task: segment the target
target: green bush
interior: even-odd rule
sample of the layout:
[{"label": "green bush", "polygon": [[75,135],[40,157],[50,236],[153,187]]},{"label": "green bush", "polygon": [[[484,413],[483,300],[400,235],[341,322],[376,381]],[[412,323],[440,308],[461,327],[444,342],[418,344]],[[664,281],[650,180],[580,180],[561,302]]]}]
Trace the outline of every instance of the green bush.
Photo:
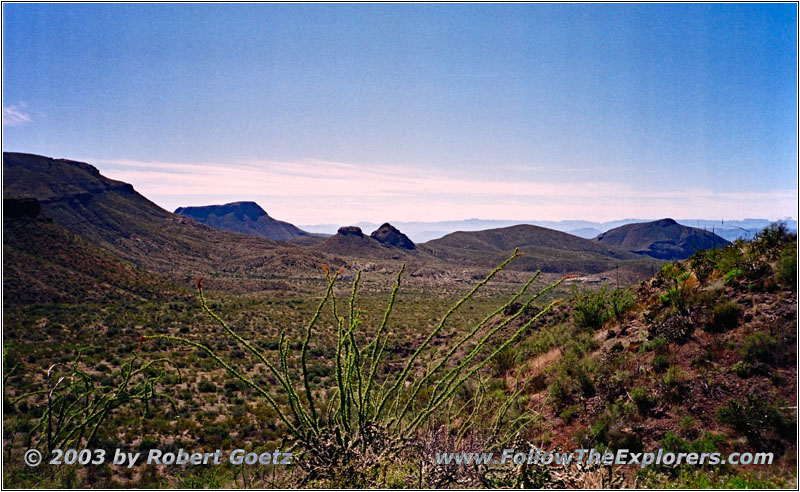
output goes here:
[{"label": "green bush", "polygon": [[758,362],[769,364],[776,362],[776,355],[778,348],[778,341],[773,337],[767,333],[763,332],[755,332],[745,338],[742,349],[739,351],[746,361],[751,363]]},{"label": "green bush", "polygon": [[652,351],[659,351],[667,345],[666,339],[660,336],[655,336],[653,339],[646,342],[642,345],[642,349],[647,352]]},{"label": "green bush", "polygon": [[198,387],[198,391],[205,393],[216,392],[216,386],[213,382],[204,379],[199,382]]},{"label": "green bush", "polygon": [[705,327],[706,331],[714,333],[718,333],[732,329],[736,327],[742,312],[741,308],[736,302],[730,301],[714,307],[711,317]]},{"label": "green bush", "polygon": [[608,318],[608,296],[605,287],[596,292],[582,293],[578,291],[577,287],[573,288],[573,319],[578,327],[596,330],[602,327],[602,326]]},{"label": "green bush", "polygon": [[562,411],[559,416],[568,424],[577,416],[583,411],[583,405],[577,404],[579,405],[574,405],[567,408]]},{"label": "green bush", "polygon": [[640,414],[645,415],[649,410],[652,406],[653,402],[647,389],[643,387],[635,387],[630,390],[630,395]]},{"label": "green bush", "polygon": [[745,361],[740,361],[732,366],[732,372],[740,378],[744,379],[749,378],[752,374],[752,369],[753,369],[751,364]]},{"label": "green bush", "polygon": [[686,309],[692,289],[688,286],[691,273],[685,270],[683,264],[677,262],[673,262],[663,266],[657,277],[666,284],[667,288],[666,292],[659,296],[659,300],[665,305],[670,305],[679,311],[683,311]]},{"label": "green bush", "polygon": [[797,290],[797,242],[795,241],[786,246],[779,255],[777,267],[776,278],[779,282],[789,287],[793,290]]},{"label": "green bush", "polygon": [[668,430],[661,441],[661,445],[665,452],[679,453],[684,452],[688,452],[690,446],[688,442],[680,437],[671,430]]},{"label": "green bush", "polygon": [[701,283],[705,283],[707,279],[711,276],[716,266],[717,259],[719,255],[719,249],[712,249],[708,250],[698,250],[689,258],[690,267]]},{"label": "green bush", "polygon": [[608,298],[609,314],[616,319],[621,320],[625,313],[635,305],[636,300],[632,293],[627,289],[614,289],[611,293]]},{"label": "green bush", "polygon": [[738,268],[734,268],[725,274],[724,279],[726,283],[730,283],[737,279],[742,277],[744,276],[744,272],[740,269]]},{"label": "green bush", "polygon": [[498,353],[492,361],[492,366],[496,375],[501,376],[506,375],[515,366],[518,356],[517,350],[512,347],[507,347],[507,348]]},{"label": "green bush", "polygon": [[653,358],[652,365],[654,371],[658,373],[663,373],[669,366],[669,361],[667,357],[663,355],[658,355]]},{"label": "green bush", "polygon": [[727,276],[728,273],[735,269],[739,269],[741,275],[741,268],[744,262],[743,251],[747,243],[739,238],[727,247],[719,251],[716,258],[716,269]]},{"label": "green bush", "polygon": [[570,382],[577,383],[577,386],[583,396],[588,397],[594,396],[595,392],[595,388],[591,377],[585,363],[574,350],[565,350],[559,368],[559,372],[567,377]]},{"label": "green bush", "polygon": [[771,224],[757,234],[754,238],[757,246],[764,250],[771,250],[788,241],[793,236],[788,231],[785,222],[776,222]]},{"label": "green bush", "polygon": [[565,375],[558,375],[549,386],[548,391],[553,400],[555,408],[559,409],[567,406],[571,402],[570,381]]},{"label": "green bush", "polygon": [[770,445],[764,438],[764,433],[771,431],[788,440],[793,441],[796,435],[795,422],[781,410],[778,405],[767,403],[765,396],[750,393],[744,402],[736,400],[730,400],[726,406],[719,409],[717,413],[717,419],[722,423],[729,425],[746,437],[750,445],[759,450],[766,450]]},{"label": "green bush", "polygon": [[661,381],[665,395],[669,401],[676,403],[680,402],[684,395],[687,389],[687,380],[686,376],[678,366],[672,366],[667,371]]}]

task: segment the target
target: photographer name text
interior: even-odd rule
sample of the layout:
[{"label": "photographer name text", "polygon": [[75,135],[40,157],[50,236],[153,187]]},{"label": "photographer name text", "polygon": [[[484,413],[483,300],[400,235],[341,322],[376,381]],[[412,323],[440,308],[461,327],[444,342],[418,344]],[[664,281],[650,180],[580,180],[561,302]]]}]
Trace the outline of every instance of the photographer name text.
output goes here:
[{"label": "photographer name text", "polygon": [[[259,452],[236,449],[228,453],[218,449],[212,452],[196,452],[190,453],[181,448],[174,452],[167,452],[157,449],[150,449],[145,452],[131,452],[117,448],[113,452],[108,452],[104,449],[71,449],[65,450],[53,449],[48,463],[52,465],[100,465],[108,463],[129,468],[142,464],[149,465],[219,465],[225,463],[236,465],[292,465],[292,453],[276,450]],[[38,466],[42,460],[41,454],[38,450],[32,449],[25,453],[25,462],[30,466]]]}]

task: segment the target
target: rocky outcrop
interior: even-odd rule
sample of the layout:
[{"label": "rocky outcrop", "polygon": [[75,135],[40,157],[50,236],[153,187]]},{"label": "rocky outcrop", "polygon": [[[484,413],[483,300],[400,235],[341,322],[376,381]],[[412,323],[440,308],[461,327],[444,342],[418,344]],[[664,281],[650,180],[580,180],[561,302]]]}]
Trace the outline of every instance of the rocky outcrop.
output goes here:
[{"label": "rocky outcrop", "polygon": [[375,239],[382,244],[388,246],[411,250],[416,248],[415,244],[403,233],[389,223],[385,223],[370,235]]},{"label": "rocky outcrop", "polygon": [[348,236],[365,237],[362,231],[359,227],[353,226],[347,226],[345,227],[340,227],[337,232],[338,235]]}]

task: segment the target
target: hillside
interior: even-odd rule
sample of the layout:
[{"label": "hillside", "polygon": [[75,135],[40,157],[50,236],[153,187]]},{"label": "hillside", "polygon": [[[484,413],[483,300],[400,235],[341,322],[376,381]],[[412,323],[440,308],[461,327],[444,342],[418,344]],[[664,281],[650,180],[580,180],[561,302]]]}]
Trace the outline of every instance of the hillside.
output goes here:
[{"label": "hillside", "polygon": [[518,364],[504,377],[508,388],[529,380],[531,387],[527,408],[543,417],[534,434],[535,442],[544,442],[544,449],[603,447],[645,452],[663,448],[668,452],[773,452],[775,461],[770,467],[686,466],[619,467],[607,476],[608,482],[629,487],[722,488],[764,488],[796,486],[797,352],[797,238],[780,227],[772,227],[759,234],[753,242],[699,252],[687,260],[667,264],[654,276],[632,289],[575,291],[570,302],[541,319],[507,357]]},{"label": "hillside", "polygon": [[180,207],[175,210],[175,214],[186,216],[216,229],[262,237],[275,240],[286,241],[296,238],[309,236],[310,234],[287,222],[280,221],[270,217],[256,202],[244,201],[218,205],[187,207]]},{"label": "hillside", "polygon": [[[197,277],[209,275],[239,279],[244,275],[258,278],[297,275],[316,271],[320,258],[302,249],[262,238],[218,230],[164,210],[135,191],[131,185],[106,178],[94,167],[85,163],[18,153],[3,153],[4,197],[33,197],[40,201],[43,213],[52,218],[57,224],[118,256],[148,270],[163,273],[188,285]],[[241,285],[242,281],[234,281],[231,286]]]},{"label": "hillside", "polygon": [[657,221],[624,225],[610,230],[596,237],[594,240],[602,244],[618,248],[635,253],[665,260],[686,259],[698,250],[702,250],[723,247],[730,243],[726,240],[708,231],[681,225],[672,219],[663,219]]},{"label": "hillside", "polygon": [[565,233],[532,225],[517,225],[511,227],[471,232],[456,232],[439,239],[419,245],[419,249],[443,261],[486,266],[497,264],[515,248],[519,248],[526,254],[512,265],[512,269],[531,270],[540,269],[545,272],[562,273],[592,274],[604,272],[618,268],[634,268],[649,271],[650,267],[656,268],[657,262],[643,261],[640,256],[619,249]]},{"label": "hillside", "polygon": [[41,214],[36,200],[4,199],[3,236],[3,302],[6,307],[16,304],[65,302],[72,303],[126,301],[162,298],[173,289],[167,283],[154,275],[116,257],[69,232]]}]

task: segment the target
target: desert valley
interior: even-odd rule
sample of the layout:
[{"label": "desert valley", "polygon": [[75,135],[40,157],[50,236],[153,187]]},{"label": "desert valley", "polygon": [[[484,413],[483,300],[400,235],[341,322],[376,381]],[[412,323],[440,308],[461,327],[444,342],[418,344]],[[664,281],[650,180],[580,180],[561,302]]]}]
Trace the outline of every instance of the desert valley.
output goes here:
[{"label": "desert valley", "polygon": [[[4,482],[6,487],[633,487],[796,487],[797,324],[796,223],[771,225],[742,240],[683,225],[669,218],[620,225],[587,238],[531,224],[453,232],[419,243],[389,222],[370,230],[342,223],[334,234],[309,231],[274,218],[253,201],[163,210],[127,183],[106,178],[92,164],[30,154],[3,152],[3,431]],[[581,448],[647,450],[662,448],[678,452],[772,452],[776,460],[769,466],[516,466],[439,464],[434,452],[475,452],[510,448],[565,450]],[[292,450],[297,459],[292,466],[66,466],[26,467],[20,459],[25,450],[85,447],[134,451],[242,449],[249,451]]]}]

